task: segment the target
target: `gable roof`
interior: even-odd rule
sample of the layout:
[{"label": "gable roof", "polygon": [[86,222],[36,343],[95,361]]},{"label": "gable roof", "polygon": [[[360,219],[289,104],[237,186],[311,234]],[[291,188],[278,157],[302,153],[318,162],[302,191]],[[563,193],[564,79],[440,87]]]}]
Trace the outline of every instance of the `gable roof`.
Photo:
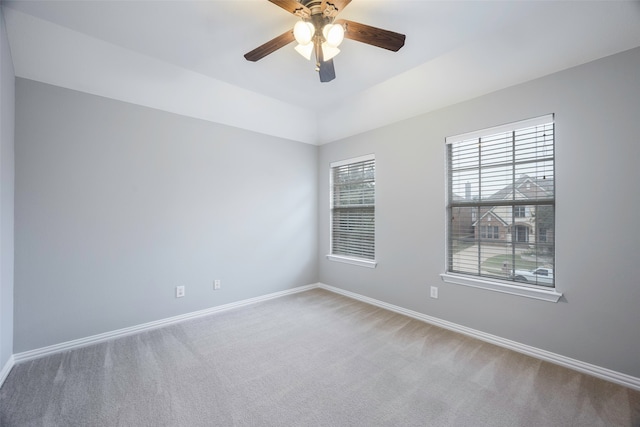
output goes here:
[{"label": "gable roof", "polygon": [[[487,200],[509,200],[513,199],[514,189],[516,194],[515,200],[533,198],[528,195],[536,193],[536,198],[540,198],[539,193],[542,193],[548,197],[552,196],[554,186],[553,179],[535,179],[530,177],[529,175],[524,174],[517,178],[514,186],[507,185],[492,195]],[[527,188],[527,185],[533,186],[533,188]],[[517,197],[518,194],[523,197]]]}]

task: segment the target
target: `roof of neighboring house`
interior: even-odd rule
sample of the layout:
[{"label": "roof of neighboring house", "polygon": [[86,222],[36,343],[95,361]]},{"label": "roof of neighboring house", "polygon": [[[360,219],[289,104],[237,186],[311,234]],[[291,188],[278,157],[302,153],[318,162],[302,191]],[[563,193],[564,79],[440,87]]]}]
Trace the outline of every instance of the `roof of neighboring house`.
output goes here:
[{"label": "roof of neighboring house", "polygon": [[[522,194],[523,198],[530,198],[527,193],[539,193],[541,190],[545,195],[549,195],[553,194],[553,179],[535,179],[525,174],[517,179],[515,183],[515,189],[518,193]],[[489,197],[488,200],[508,200],[512,198],[513,189],[510,184],[506,186]],[[524,188],[527,183],[534,185],[537,188],[532,190]]]},{"label": "roof of neighboring house", "polygon": [[504,220],[501,216],[496,214],[494,211],[495,208],[493,208],[481,215],[479,219],[473,223],[473,226],[475,226],[484,218],[490,215],[495,218],[500,222],[500,224],[504,226],[508,226],[510,224]]}]

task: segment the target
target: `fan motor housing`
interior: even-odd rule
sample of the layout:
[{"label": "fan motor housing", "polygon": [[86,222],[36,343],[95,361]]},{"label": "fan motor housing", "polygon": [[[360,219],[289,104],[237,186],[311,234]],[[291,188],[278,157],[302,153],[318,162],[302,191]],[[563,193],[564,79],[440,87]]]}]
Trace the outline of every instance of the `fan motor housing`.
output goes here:
[{"label": "fan motor housing", "polygon": [[322,11],[321,4],[322,6],[322,1],[320,0],[300,0],[299,2],[306,7],[311,11],[311,15],[315,15],[321,13]]}]

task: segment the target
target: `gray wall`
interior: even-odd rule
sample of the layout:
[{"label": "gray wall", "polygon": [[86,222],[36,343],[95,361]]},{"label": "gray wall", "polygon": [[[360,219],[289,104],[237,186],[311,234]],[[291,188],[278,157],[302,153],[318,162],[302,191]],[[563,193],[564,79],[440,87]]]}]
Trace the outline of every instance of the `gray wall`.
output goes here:
[{"label": "gray wall", "polygon": [[[475,329],[634,376],[640,378],[640,282],[638,271],[640,260],[638,214],[640,210],[640,166],[640,49],[635,49],[383,128],[322,146],[319,158],[319,273],[321,282]],[[445,270],[445,137],[541,115],[556,113],[557,257],[557,287],[566,296],[557,304],[445,283],[438,276]],[[324,256],[329,251],[329,162],[368,153],[376,154],[376,247],[378,268],[369,269],[328,261]],[[440,287],[440,299],[429,299],[429,289],[432,285]]]},{"label": "gray wall", "polygon": [[[321,282],[519,342],[632,375],[640,378],[640,321],[638,276],[640,232],[636,214],[640,210],[639,169],[640,48],[318,148],[231,128],[17,78],[16,94],[15,307],[15,353],[307,284]],[[444,137],[540,115],[556,113],[557,255],[557,286],[566,296],[556,304],[449,284],[439,280],[445,264],[445,170]],[[377,161],[377,269],[369,269],[328,261],[328,172],[330,162],[375,152]],[[11,318],[4,307],[12,292],[11,281],[5,282],[5,247],[3,242],[2,331],[2,361],[10,354]],[[3,179],[13,166],[3,155],[2,243],[7,237],[4,212],[9,210],[12,186]],[[12,147],[11,124],[12,108],[2,112],[2,155]],[[2,69],[3,108],[13,86],[4,65]],[[188,296],[176,300],[173,288],[186,284]],[[441,288],[438,301],[428,297],[431,284]],[[221,291],[211,291],[214,278],[223,280]]]},{"label": "gray wall", "polygon": [[13,353],[13,326],[14,258],[14,123],[15,104],[14,100],[15,82],[13,65],[8,42],[2,9],[0,9],[0,176],[1,180],[0,189],[0,369],[2,369]]},{"label": "gray wall", "polygon": [[[14,349],[16,353],[317,282],[317,147],[245,131],[18,78],[16,82],[16,155],[15,332]],[[176,285],[186,285],[186,297],[175,299]],[[213,292],[213,279],[221,279],[223,289]]]}]

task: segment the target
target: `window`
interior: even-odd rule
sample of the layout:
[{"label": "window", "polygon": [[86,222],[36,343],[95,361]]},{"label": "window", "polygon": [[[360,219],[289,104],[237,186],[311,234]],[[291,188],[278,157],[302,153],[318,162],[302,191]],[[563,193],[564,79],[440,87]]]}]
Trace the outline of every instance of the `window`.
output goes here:
[{"label": "window", "polygon": [[515,225],[515,242],[525,243],[528,242],[529,232],[527,227],[521,225],[517,225],[516,227]]},{"label": "window", "polygon": [[547,240],[547,232],[546,228],[540,227],[538,230],[538,240],[541,242],[546,242]]},{"label": "window", "polygon": [[[554,151],[554,115],[541,117],[485,130],[447,138],[447,210],[448,216],[447,239],[447,272],[442,279],[455,283],[476,285],[503,292],[526,294],[531,292],[510,291],[514,288],[533,288],[534,297],[546,292],[541,299],[558,298],[553,273],[555,258],[554,232],[555,214]],[[543,280],[534,272],[544,269],[550,273]]]},{"label": "window", "polygon": [[499,227],[497,226],[481,226],[481,238],[494,239],[498,239],[499,237]]},{"label": "window", "polygon": [[374,268],[376,264],[375,260],[375,158],[373,154],[353,159],[337,162],[331,164],[331,248],[328,259]]}]

